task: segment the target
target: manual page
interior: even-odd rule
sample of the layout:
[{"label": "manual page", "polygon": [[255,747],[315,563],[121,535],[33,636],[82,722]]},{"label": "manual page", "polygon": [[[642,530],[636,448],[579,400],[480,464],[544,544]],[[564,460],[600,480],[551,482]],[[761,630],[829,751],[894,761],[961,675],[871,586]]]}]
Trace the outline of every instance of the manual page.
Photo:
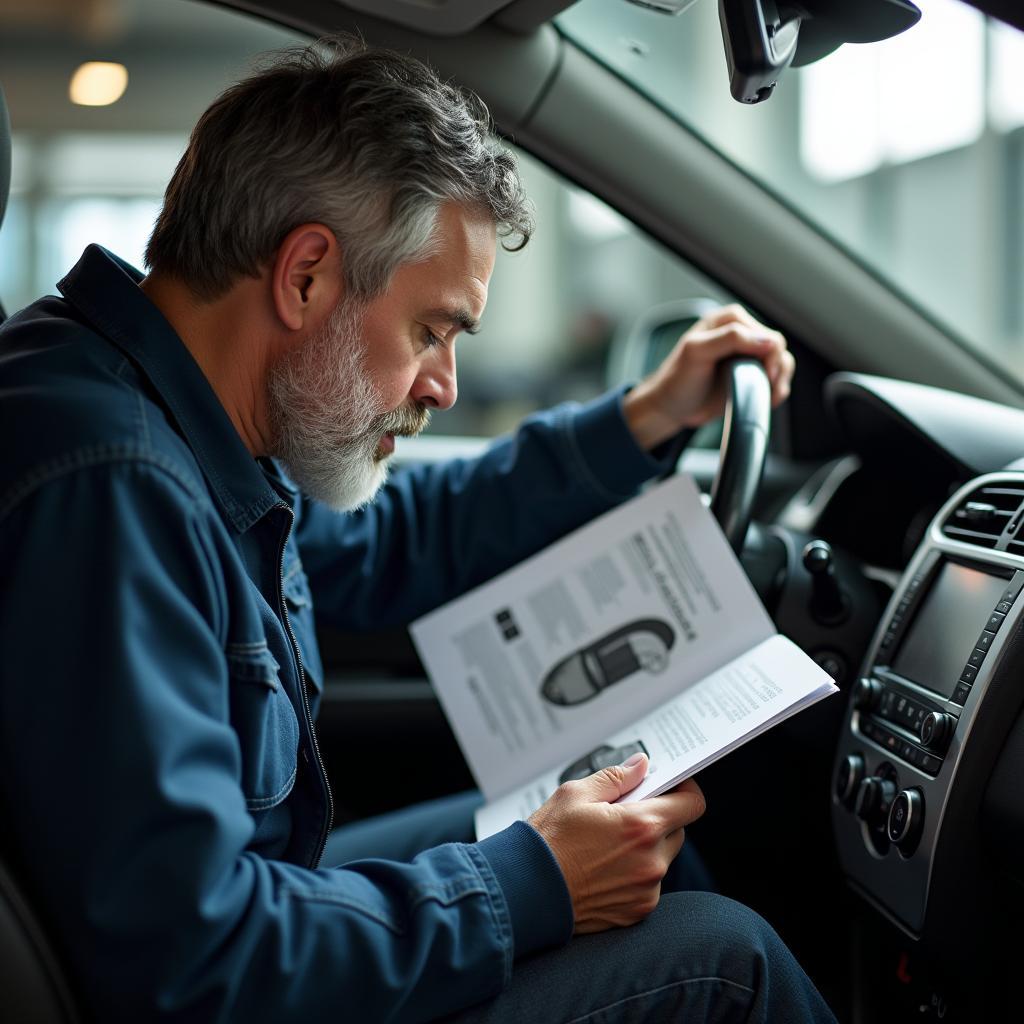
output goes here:
[{"label": "manual page", "polygon": [[[699,747],[715,745],[711,705],[730,700],[726,676],[700,698],[712,704],[683,704],[677,713],[663,707],[688,687],[748,653],[775,635],[774,626],[690,477],[676,476],[581,528],[521,564],[412,624],[411,634],[477,782],[488,801],[509,794],[539,777],[573,777],[610,756],[617,762],[637,748],[638,737],[621,731],[661,708],[660,725],[649,724],[670,756],[673,714],[696,715],[705,706],[707,726]],[[751,686],[770,686],[754,674]],[[642,741],[652,757],[654,739]]]},{"label": "manual page", "polygon": [[657,709],[607,738],[604,744],[579,763],[579,770],[548,771],[507,795],[484,805],[475,814],[477,838],[482,839],[535,812],[562,782],[621,761],[639,750],[649,755],[649,770],[643,782],[620,800],[630,802],[659,794],[687,779],[743,743],[838,689],[828,675],[787,638],[777,634],[689,687]]}]

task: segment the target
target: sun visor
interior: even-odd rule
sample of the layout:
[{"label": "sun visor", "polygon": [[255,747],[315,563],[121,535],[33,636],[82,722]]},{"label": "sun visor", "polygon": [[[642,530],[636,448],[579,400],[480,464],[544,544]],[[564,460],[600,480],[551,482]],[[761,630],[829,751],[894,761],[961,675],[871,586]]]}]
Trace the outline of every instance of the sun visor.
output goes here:
[{"label": "sun visor", "polygon": [[803,66],[825,57],[844,43],[869,43],[889,38],[913,26],[921,17],[921,11],[908,0],[803,0],[799,3],[771,0],[720,0],[719,11],[733,97],[742,103],[758,103],[770,97],[783,71],[790,66]]}]

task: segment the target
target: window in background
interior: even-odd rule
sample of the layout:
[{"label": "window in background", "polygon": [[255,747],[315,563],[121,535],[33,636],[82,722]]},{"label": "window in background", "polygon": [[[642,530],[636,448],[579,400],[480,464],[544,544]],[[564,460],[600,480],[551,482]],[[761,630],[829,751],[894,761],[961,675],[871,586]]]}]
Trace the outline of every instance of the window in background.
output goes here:
[{"label": "window in background", "polygon": [[144,248],[160,208],[160,198],[106,198],[85,197],[47,201],[40,208],[38,281],[57,281],[79,258],[87,245],[97,242],[138,268],[142,268]]},{"label": "window in background", "polygon": [[19,289],[12,290],[22,306],[39,295],[54,292],[56,283],[78,259],[88,243],[99,243],[141,269],[145,245],[160,208],[163,191],[185,144],[185,135],[105,134],[61,133],[46,141],[33,143],[17,136],[14,140],[14,153],[25,153],[22,162],[35,168],[31,181],[18,180],[15,193],[27,222],[18,237],[8,234],[6,224],[0,239],[0,260],[22,253],[28,273],[22,276]]},{"label": "window in background", "polygon": [[989,107],[991,123],[997,130],[1008,131],[1024,124],[1024,34],[1008,26],[993,22],[990,31],[990,41]]},{"label": "window in background", "polygon": [[[11,207],[0,232],[0,297],[9,312],[53,291],[90,241],[102,244],[138,267],[168,181],[196,118],[222,89],[244,71],[258,52],[300,41],[298,35],[227,10],[191,3],[160,4],[145,0],[98,1],[73,12],[67,4],[43,1],[0,13],[0,66],[14,133]],[[77,68],[96,59],[116,61],[128,69],[128,87],[115,103],[100,107],[81,107],[70,101],[69,84]]]},{"label": "window in background", "polygon": [[877,45],[845,45],[819,63],[786,74],[769,102],[750,107],[731,100],[716,3],[699,3],[675,18],[617,0],[581,0],[557,18],[562,30],[594,56],[645,91],[774,194],[852,252],[976,351],[995,359],[1013,376],[1024,382],[1024,146],[1019,126],[1024,125],[1024,33],[986,20],[960,0],[933,0],[923,5],[923,20],[903,35]]},{"label": "window in background", "polygon": [[[829,57],[807,67],[801,74],[800,140],[802,157],[809,171],[824,182],[837,181],[874,171],[886,163],[906,162],[970,144],[979,139],[985,123],[985,23],[982,14],[954,0],[933,0],[920,24],[904,34],[871,46],[844,46]],[[958,53],[955,64],[949,59],[952,51]]]},{"label": "window in background", "polygon": [[23,306],[32,290],[32,278],[28,219],[25,201],[16,195],[12,195],[7,208],[0,236],[0,303],[8,315]]},{"label": "window in background", "polygon": [[[141,268],[142,253],[167,183],[195,120],[227,83],[244,73],[256,53],[300,41],[295,35],[227,10],[196,4],[126,0],[110,7],[103,31],[73,21],[45,22],[49,5],[40,4],[39,21],[13,27],[0,17],[0,66],[15,129],[15,198],[0,237],[0,295],[9,311],[52,291],[89,242],[98,242]],[[433,435],[492,436],[512,428],[524,415],[563,400],[592,398],[623,375],[613,354],[617,343],[644,311],[667,300],[712,294],[708,284],[600,201],[561,180],[525,154],[521,159],[526,186],[537,212],[537,233],[521,254],[499,253],[482,333],[458,341],[460,398],[453,410],[434,417]],[[125,94],[109,107],[78,108],[68,101],[67,81],[83,60],[114,59],[129,69]]]}]

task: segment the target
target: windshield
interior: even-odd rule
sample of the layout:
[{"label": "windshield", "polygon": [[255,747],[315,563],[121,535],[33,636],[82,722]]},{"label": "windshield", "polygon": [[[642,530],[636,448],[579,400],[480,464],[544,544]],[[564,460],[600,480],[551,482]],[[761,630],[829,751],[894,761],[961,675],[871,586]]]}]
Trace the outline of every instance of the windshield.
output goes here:
[{"label": "windshield", "polygon": [[900,37],[870,45],[847,45],[815,65],[786,72],[770,100],[751,108],[731,98],[716,2],[702,0],[681,15],[669,16],[619,0],[581,0],[557,19],[562,32],[676,115],[710,143],[892,283],[950,331],[1024,380],[1024,34],[985,17],[959,0],[921,0],[923,19]]}]

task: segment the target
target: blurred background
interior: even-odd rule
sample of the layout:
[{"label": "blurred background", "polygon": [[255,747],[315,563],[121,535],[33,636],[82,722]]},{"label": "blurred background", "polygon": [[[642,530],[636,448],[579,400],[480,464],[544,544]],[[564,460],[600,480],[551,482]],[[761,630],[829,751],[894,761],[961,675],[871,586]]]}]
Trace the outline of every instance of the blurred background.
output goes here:
[{"label": "blurred background", "polygon": [[[920,0],[926,18],[906,36],[870,47],[848,46],[811,69],[789,73],[767,104],[746,108],[731,100],[714,0],[705,0],[675,19],[616,0],[581,0],[558,20],[561,30],[651,94],[723,152],[901,289],[971,346],[996,353],[1024,378],[1024,142],[1024,45],[1021,34],[986,22],[977,12],[954,0]],[[245,73],[259,52],[304,40],[237,12],[187,0],[0,0],[0,82],[7,95],[14,132],[13,196],[0,237],[0,297],[10,312],[49,292],[91,241],[99,242],[138,266],[166,184],[197,117],[222,88]],[[460,402],[435,420],[432,431],[446,435],[492,436],[509,428],[527,411],[564,399],[585,399],[623,376],[622,343],[638,316],[659,303],[696,296],[730,299],[606,206],[521,153],[523,173],[537,212],[538,232],[520,254],[500,253],[481,334],[459,341]]]}]

